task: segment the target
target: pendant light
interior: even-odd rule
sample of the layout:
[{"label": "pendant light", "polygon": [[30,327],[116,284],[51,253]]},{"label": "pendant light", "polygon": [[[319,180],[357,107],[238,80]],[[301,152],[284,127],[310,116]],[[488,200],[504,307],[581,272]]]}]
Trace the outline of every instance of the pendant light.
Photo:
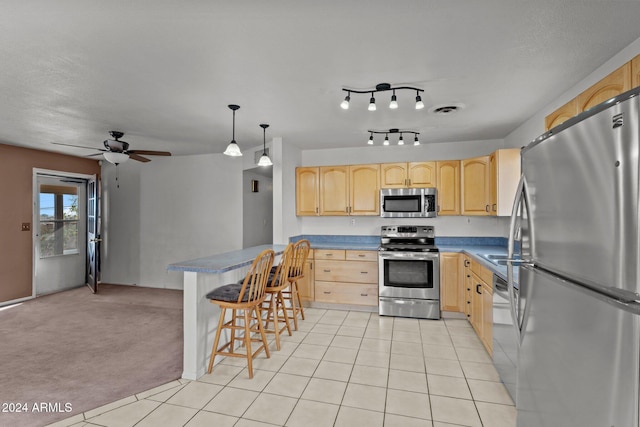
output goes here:
[{"label": "pendant light", "polygon": [[233,121],[232,140],[227,147],[223,154],[234,157],[242,156],[240,149],[235,140],[235,112],[241,107],[237,105],[232,104],[227,106],[233,111]]},{"label": "pendant light", "polygon": [[259,126],[263,128],[263,153],[259,160],[258,165],[259,166],[272,166],[273,164],[266,152],[266,130],[269,126],[269,124],[260,124]]}]

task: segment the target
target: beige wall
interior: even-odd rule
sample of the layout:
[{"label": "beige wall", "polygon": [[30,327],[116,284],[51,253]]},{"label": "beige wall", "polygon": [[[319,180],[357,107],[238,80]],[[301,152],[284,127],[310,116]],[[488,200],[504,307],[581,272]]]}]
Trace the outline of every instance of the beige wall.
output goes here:
[{"label": "beige wall", "polygon": [[32,232],[21,231],[21,223],[32,223],[32,184],[33,168],[37,168],[93,175],[100,175],[100,168],[97,161],[48,152],[0,144],[0,303],[7,301],[32,296]]}]

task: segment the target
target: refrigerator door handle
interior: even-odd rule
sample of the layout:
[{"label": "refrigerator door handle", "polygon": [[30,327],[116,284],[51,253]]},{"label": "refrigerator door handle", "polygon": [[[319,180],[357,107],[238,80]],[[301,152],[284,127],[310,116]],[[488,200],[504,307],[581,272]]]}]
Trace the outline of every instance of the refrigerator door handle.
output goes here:
[{"label": "refrigerator door handle", "polygon": [[506,262],[507,270],[507,283],[510,307],[510,311],[519,346],[522,340],[522,327],[519,314],[515,296],[516,291],[514,281],[514,266],[527,266],[534,267],[533,260],[515,259],[515,241],[522,239],[521,227],[517,226],[518,218],[518,214],[522,209],[526,215],[530,233],[533,234],[529,205],[530,207],[525,176],[522,174],[518,183],[511,215],[508,242],[508,254]]}]

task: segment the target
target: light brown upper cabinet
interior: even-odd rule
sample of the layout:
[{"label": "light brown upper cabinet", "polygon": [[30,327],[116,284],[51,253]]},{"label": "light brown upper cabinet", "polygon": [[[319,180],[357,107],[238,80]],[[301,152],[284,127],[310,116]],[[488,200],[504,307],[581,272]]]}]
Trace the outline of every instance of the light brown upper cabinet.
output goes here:
[{"label": "light brown upper cabinet", "polygon": [[407,163],[385,163],[380,166],[380,188],[409,188],[432,187],[436,187],[436,162],[409,162]]},{"label": "light brown upper cabinet", "polygon": [[301,216],[314,216],[319,214],[319,167],[298,167],[296,170],[296,215]]},{"label": "light brown upper cabinet", "polygon": [[635,87],[640,86],[640,54],[590,87],[573,99],[547,116],[545,119],[545,130],[549,130],[582,112]]},{"label": "light brown upper cabinet", "polygon": [[440,161],[436,162],[438,215],[460,215],[460,160],[451,160],[449,161]]},{"label": "light brown upper cabinet", "polygon": [[634,57],[631,62],[631,82],[632,88],[639,87],[640,85],[640,55]]},{"label": "light brown upper cabinet", "polygon": [[580,94],[577,98],[577,112],[580,113],[607,100],[631,89],[631,62],[628,62]]},{"label": "light brown upper cabinet", "polygon": [[330,215],[335,216],[348,215],[349,199],[349,166],[324,166],[320,168],[319,196],[320,206],[320,215]]},{"label": "light brown upper cabinet", "polygon": [[375,216],[380,214],[380,201],[379,197],[380,183],[380,164],[366,164],[364,165],[353,165],[349,166],[349,192],[350,196],[349,213],[352,215],[364,215]]},{"label": "light brown upper cabinet", "polygon": [[370,164],[368,165],[355,165],[312,167],[300,167],[296,169],[296,216],[314,216],[318,215],[331,216],[358,215],[379,215],[379,192],[380,164]]},{"label": "light brown upper cabinet", "polygon": [[545,130],[549,130],[556,126],[577,115],[577,100],[574,98],[566,104],[556,110],[549,115],[545,119]]},{"label": "light brown upper cabinet", "polygon": [[511,215],[512,207],[521,172],[520,163],[520,149],[515,148],[509,149],[500,149],[491,154],[489,158],[490,178],[490,188],[491,202],[490,211],[491,215],[502,216],[507,216]]},{"label": "light brown upper cabinet", "polygon": [[462,215],[491,215],[490,209],[491,201],[490,185],[491,181],[490,176],[489,156],[482,156],[463,160],[461,161]]}]

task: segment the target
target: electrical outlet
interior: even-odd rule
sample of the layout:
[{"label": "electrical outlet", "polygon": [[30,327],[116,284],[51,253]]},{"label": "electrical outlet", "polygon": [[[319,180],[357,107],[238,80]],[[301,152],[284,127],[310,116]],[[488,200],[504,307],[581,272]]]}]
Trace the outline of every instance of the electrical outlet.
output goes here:
[{"label": "electrical outlet", "polygon": [[22,231],[30,231],[30,223],[22,223],[21,230]]},{"label": "electrical outlet", "polygon": [[351,226],[355,226],[356,222],[356,219],[355,218],[351,218],[350,220],[350,224]]}]

